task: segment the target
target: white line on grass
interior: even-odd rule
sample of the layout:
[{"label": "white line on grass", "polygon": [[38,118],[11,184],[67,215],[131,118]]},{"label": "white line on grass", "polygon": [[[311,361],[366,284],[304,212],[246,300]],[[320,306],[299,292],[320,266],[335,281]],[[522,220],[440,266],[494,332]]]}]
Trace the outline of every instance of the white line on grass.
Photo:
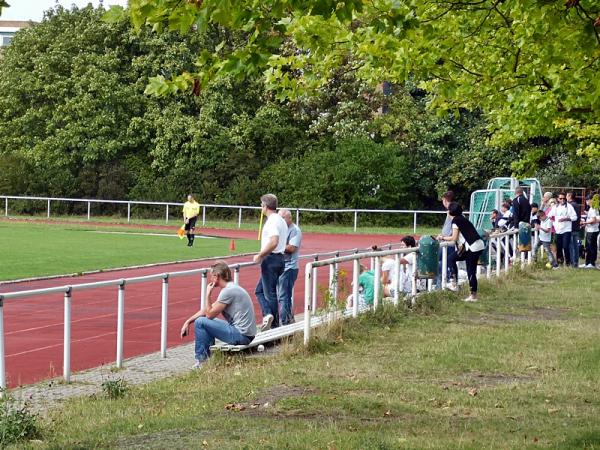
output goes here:
[{"label": "white line on grass", "polygon": [[[170,237],[180,237],[175,234],[155,233],[131,232],[104,231],[94,230],[88,230],[88,232],[93,233],[108,234],[131,235],[153,236]],[[216,239],[215,237],[209,236],[200,235],[196,234],[195,237],[199,239]]]}]

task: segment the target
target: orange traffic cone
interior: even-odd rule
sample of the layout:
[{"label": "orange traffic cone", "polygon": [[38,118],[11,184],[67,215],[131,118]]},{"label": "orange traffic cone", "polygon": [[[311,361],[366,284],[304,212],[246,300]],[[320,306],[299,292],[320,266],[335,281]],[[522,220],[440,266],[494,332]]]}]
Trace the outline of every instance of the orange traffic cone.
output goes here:
[{"label": "orange traffic cone", "polygon": [[229,250],[231,251],[235,251],[235,242],[232,238],[230,241]]}]

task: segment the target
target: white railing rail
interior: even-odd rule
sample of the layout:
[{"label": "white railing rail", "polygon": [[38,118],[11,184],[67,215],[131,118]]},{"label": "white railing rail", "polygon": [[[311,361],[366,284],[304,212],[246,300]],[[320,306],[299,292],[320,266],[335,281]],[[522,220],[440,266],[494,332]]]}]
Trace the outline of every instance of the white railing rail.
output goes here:
[{"label": "white railing rail", "polygon": [[[139,205],[165,207],[165,223],[169,224],[170,218],[171,208],[181,208],[184,203],[174,202],[159,202],[131,200],[113,200],[53,197],[19,196],[0,195],[0,200],[4,199],[4,216],[9,217],[9,200],[25,201],[40,201],[46,203],[46,217],[51,219],[52,209],[52,202],[83,203],[87,205],[87,221],[92,220],[92,204],[101,204],[127,205],[127,222],[130,223],[132,219],[132,207]],[[416,234],[418,223],[418,216],[429,215],[445,215],[447,211],[397,209],[391,210],[365,209],[327,209],[296,207],[287,207],[290,211],[294,211],[296,216],[296,223],[300,225],[301,212],[324,213],[324,214],[335,213],[349,214],[353,215],[353,230],[357,232],[359,221],[359,214],[409,214],[413,216],[413,230]],[[260,211],[260,206],[229,205],[217,204],[201,204],[201,220],[202,226],[206,226],[206,209],[232,209],[238,211],[238,228],[242,227],[243,211]]]}]

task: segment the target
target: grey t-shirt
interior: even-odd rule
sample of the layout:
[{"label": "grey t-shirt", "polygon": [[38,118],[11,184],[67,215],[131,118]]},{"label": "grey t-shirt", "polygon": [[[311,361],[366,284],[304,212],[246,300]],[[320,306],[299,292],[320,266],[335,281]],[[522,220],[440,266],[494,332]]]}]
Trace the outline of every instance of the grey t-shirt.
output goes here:
[{"label": "grey t-shirt", "polygon": [[452,236],[453,232],[452,227],[452,220],[453,218],[451,216],[447,215],[441,232],[442,236]]},{"label": "grey t-shirt", "polygon": [[292,223],[288,228],[288,233],[286,243],[286,245],[292,245],[296,247],[296,251],[292,253],[284,253],[285,266],[285,270],[290,269],[298,269],[299,249],[301,245],[302,237],[302,233],[300,229],[297,225]]},{"label": "grey t-shirt", "polygon": [[257,333],[256,322],[253,305],[249,294],[241,287],[230,281],[221,291],[218,296],[217,301],[227,305],[222,313],[227,322],[239,330],[244,336],[255,336]]}]

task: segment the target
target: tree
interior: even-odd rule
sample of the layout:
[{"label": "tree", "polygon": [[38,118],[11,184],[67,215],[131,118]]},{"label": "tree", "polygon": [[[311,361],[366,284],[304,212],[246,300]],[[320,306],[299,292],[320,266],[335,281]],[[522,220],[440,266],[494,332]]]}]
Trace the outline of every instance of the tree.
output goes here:
[{"label": "tree", "polygon": [[267,85],[284,97],[294,97],[317,90],[327,83],[340,67],[349,64],[359,78],[374,84],[384,80],[401,83],[414,76],[430,94],[431,105],[441,111],[482,108],[488,116],[492,141],[497,144],[507,144],[544,136],[570,139],[581,154],[591,158],[600,155],[600,76],[600,8],[594,0],[443,0],[439,1],[391,0],[360,1],[298,0],[239,1],[223,0],[130,0],[130,11],[112,9],[113,19],[127,13],[136,27],[151,26],[156,30],[164,28],[185,32],[192,28],[202,30],[215,26],[245,32],[247,39],[234,48],[217,46],[214,53],[203,52],[198,55],[199,71],[169,78],[155,78],[149,86],[148,92],[165,94],[190,89],[196,79],[202,86],[225,75],[244,76],[264,73]]}]

